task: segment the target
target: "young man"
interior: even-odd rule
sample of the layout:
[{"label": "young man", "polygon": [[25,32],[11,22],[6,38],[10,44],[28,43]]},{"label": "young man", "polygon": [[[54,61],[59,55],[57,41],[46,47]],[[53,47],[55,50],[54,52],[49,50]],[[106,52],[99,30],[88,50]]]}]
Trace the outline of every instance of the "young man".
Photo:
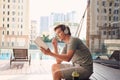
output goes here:
[{"label": "young man", "polygon": [[[93,63],[91,55],[89,50],[79,38],[73,37],[72,38],[71,33],[69,27],[63,24],[61,24],[57,26],[54,28],[55,34],[56,32],[57,37],[65,43],[65,47],[63,49],[62,54],[59,54],[58,51],[58,46],[56,38],[53,39],[52,42],[54,48],[54,52],[53,53],[50,49],[46,50],[43,48],[42,47],[40,48],[42,52],[46,55],[52,56],[52,57],[56,58],[56,62],[58,63],[54,64],[53,64],[52,68],[53,80],[62,80],[60,79],[72,80],[72,72],[76,70],[77,72],[78,70],[79,76],[80,74],[79,79],[88,79],[93,72]],[[70,60],[73,64],[74,65],[70,64],[63,64],[60,62],[65,61],[70,62]]]}]

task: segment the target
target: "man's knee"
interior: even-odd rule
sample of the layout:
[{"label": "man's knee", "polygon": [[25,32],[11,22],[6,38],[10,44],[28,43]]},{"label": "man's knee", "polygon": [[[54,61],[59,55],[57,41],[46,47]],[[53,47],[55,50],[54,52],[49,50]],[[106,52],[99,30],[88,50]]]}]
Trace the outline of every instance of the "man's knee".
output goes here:
[{"label": "man's knee", "polygon": [[61,71],[55,71],[53,74],[54,77],[57,78],[61,79],[62,77],[61,75]]},{"label": "man's knee", "polygon": [[52,72],[53,71],[59,70],[59,66],[61,65],[58,64],[53,64],[51,70],[52,68]]}]

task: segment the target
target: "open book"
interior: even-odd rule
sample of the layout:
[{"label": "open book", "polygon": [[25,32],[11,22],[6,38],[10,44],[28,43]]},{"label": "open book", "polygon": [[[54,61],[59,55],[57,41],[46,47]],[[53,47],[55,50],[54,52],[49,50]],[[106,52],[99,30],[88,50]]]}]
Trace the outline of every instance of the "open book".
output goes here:
[{"label": "open book", "polygon": [[38,36],[34,41],[37,45],[38,47],[42,47],[46,49],[48,49],[48,47],[46,43],[44,42],[40,36]]}]

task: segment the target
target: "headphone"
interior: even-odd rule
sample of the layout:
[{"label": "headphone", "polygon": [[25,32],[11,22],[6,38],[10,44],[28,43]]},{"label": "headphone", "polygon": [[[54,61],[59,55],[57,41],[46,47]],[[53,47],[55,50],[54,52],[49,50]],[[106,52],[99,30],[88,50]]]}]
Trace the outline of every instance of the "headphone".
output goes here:
[{"label": "headphone", "polygon": [[68,34],[69,32],[67,27],[65,27],[64,34]]}]

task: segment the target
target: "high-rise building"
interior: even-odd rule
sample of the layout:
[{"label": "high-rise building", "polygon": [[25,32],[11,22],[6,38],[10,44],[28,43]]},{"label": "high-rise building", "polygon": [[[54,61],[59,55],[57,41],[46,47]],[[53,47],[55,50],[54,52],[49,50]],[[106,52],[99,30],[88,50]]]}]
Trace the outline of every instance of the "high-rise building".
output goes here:
[{"label": "high-rise building", "polygon": [[0,48],[28,48],[29,44],[29,0],[0,0]]},{"label": "high-rise building", "polygon": [[52,12],[50,15],[46,16],[41,16],[40,19],[40,35],[43,34],[49,34],[47,35],[51,34],[52,35],[53,34],[54,36],[53,30],[54,26],[58,25],[56,24],[62,24],[60,23],[66,24],[70,26],[71,29],[72,27],[71,31],[74,35],[75,33],[76,28],[73,24],[75,23],[76,13],[75,11],[70,11],[72,12],[62,13],[58,13]]},{"label": "high-rise building", "polygon": [[105,40],[110,39],[112,40],[113,39],[119,40],[120,38],[120,0],[87,0],[90,1],[90,5],[87,6],[89,6],[87,12],[88,10],[87,15],[87,38],[86,36],[87,40],[87,44],[91,51],[92,52],[101,52],[105,44],[104,43]]},{"label": "high-rise building", "polygon": [[49,17],[47,16],[41,16],[40,19],[40,35],[45,34],[47,34],[49,31]]}]

